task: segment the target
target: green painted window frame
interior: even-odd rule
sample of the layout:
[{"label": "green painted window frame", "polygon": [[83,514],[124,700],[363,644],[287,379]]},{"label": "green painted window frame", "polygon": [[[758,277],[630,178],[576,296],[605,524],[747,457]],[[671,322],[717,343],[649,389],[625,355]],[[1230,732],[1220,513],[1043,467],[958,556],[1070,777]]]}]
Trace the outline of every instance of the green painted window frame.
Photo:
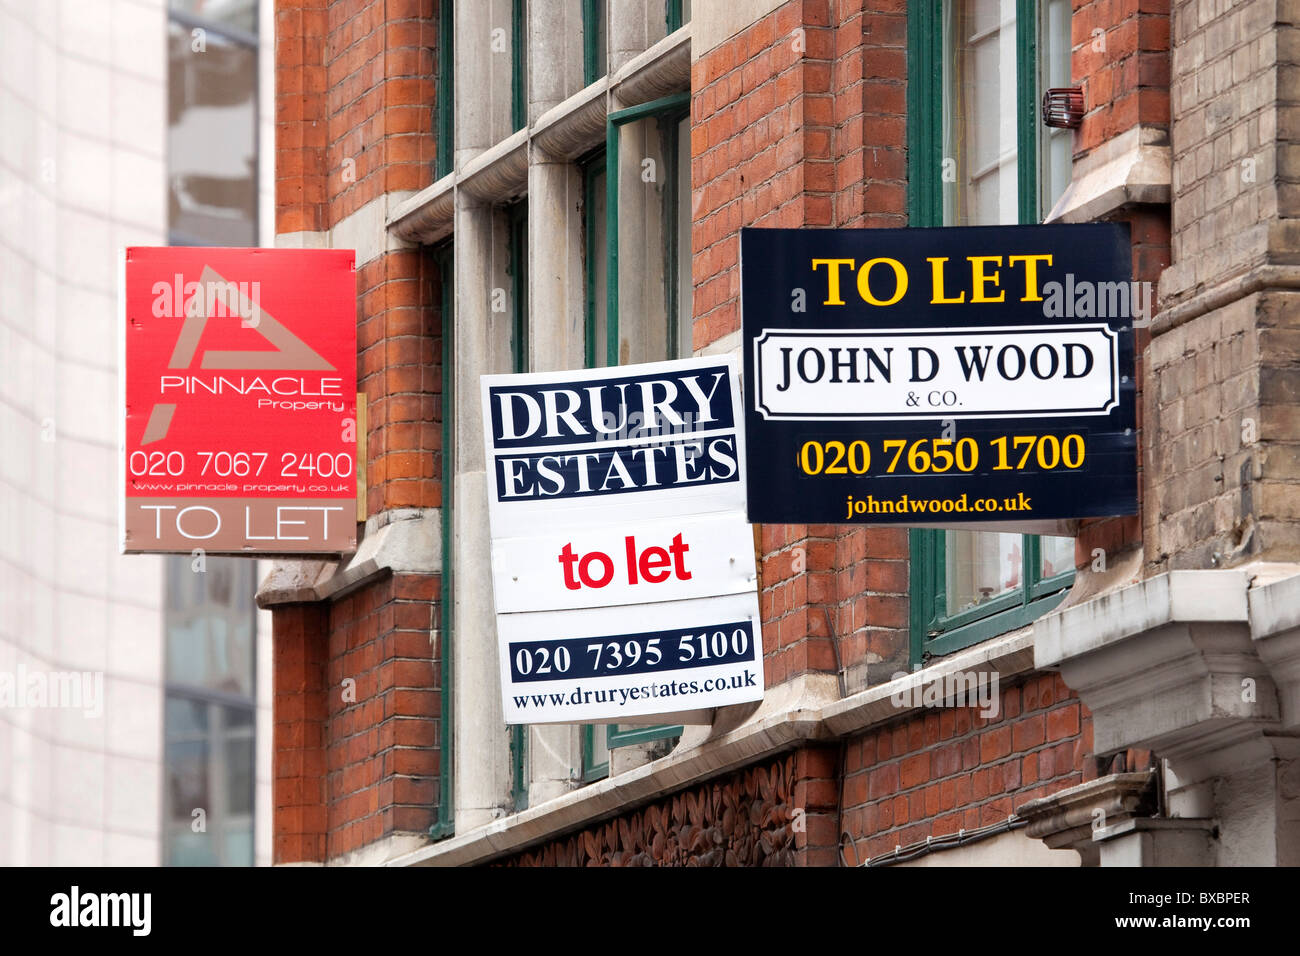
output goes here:
[{"label": "green painted window frame", "polygon": [[525,199],[511,204],[507,208],[509,235],[507,274],[510,280],[512,371],[516,373],[528,372],[529,337],[528,318],[528,205]]},{"label": "green painted window frame", "polygon": [[[600,36],[607,30],[607,0],[582,0],[583,46],[584,85],[589,85],[604,76],[607,71],[607,63],[600,62]],[[604,47],[607,55],[608,47],[607,41]]]},{"label": "green painted window frame", "polygon": [[910,598],[910,660],[913,665],[926,663],[929,658],[948,654],[1028,624],[1060,603],[1074,579],[1074,571],[1041,578],[1041,541],[1038,535],[1022,535],[1022,587],[977,606],[949,616],[946,606],[946,536],[943,530],[911,529],[909,536],[911,577]]},{"label": "green painted window frame", "polygon": [[[528,204],[525,198],[506,207],[508,230],[508,250],[507,273],[510,283],[512,373],[528,372]],[[529,791],[527,769],[528,726],[521,724],[510,725],[511,774],[512,784],[511,792],[514,809],[519,811],[528,808]]]},{"label": "green painted window frame", "polygon": [[[908,201],[909,225],[929,227],[942,225],[942,108],[943,104],[942,33],[942,6],[945,0],[908,0],[908,114],[907,119],[909,180]],[[1023,225],[1040,222],[1038,182],[1037,46],[1038,14],[1035,0],[1017,0],[1017,159],[1019,220]],[[1034,25],[1028,30],[1018,28],[1025,23]]]},{"label": "green painted window frame", "polygon": [[626,730],[619,730],[619,725],[610,723],[607,727],[607,741],[610,751],[621,747],[680,737],[685,729],[683,725],[659,725],[643,727],[632,727]]},{"label": "green painted window frame", "polygon": [[441,557],[439,625],[440,679],[440,709],[439,802],[437,818],[430,830],[432,840],[454,835],[453,691],[454,687],[453,651],[454,608],[453,556],[454,424],[454,310],[455,298],[454,275],[454,247],[447,241],[432,252],[440,274],[441,288],[440,298],[442,346],[441,437]]},{"label": "green painted window frame", "polygon": [[596,724],[582,724],[581,729],[581,779],[584,784],[593,782],[608,777],[610,768],[610,762],[608,757],[601,763],[595,763],[595,734]]},{"label": "green painted window frame", "polygon": [[435,167],[435,180],[453,172],[454,127],[454,0],[440,0],[438,27],[438,60],[436,72],[435,127],[437,137]]},{"label": "green painted window frame", "polygon": [[[663,223],[666,332],[668,357],[675,360],[680,354],[679,302],[679,287],[680,251],[678,241],[678,192],[682,186],[683,174],[677,161],[680,135],[678,127],[681,120],[689,116],[689,108],[658,114],[661,141],[664,145],[663,156],[666,175],[662,212]],[[686,170],[686,183],[689,190],[689,170]]]},{"label": "green painted window frame", "polygon": [[[656,118],[672,126],[671,144],[675,142],[677,121],[689,114],[690,93],[683,92],[611,113],[607,117],[605,156],[606,197],[607,268],[606,275],[607,297],[606,308],[607,366],[619,365],[618,264],[619,260],[618,217],[618,164],[622,125],[646,118]],[[666,299],[669,343],[674,341],[676,330],[676,209],[670,197],[665,199],[673,209],[671,222],[665,221],[665,281],[671,281],[671,297]],[[608,724],[606,730],[608,749],[681,736],[684,727],[665,725],[632,728],[622,732],[616,724]],[[594,306],[588,313],[588,363],[594,365]],[[584,734],[584,780],[591,738],[591,734]],[[594,287],[588,286],[589,308],[594,302]],[[675,152],[669,168],[676,168]],[[669,234],[669,224],[675,225]]]},{"label": "green painted window frame", "polygon": [[683,0],[665,0],[665,22],[666,32],[669,36],[684,25],[683,14]]},{"label": "green painted window frame", "polygon": [[[597,248],[593,240],[596,233],[596,218],[594,192],[598,176],[603,172],[607,173],[604,147],[600,147],[580,159],[578,164],[583,177],[584,259],[585,305],[584,316],[584,360],[586,369],[596,367],[597,318],[596,311],[596,273],[597,257],[608,252]],[[610,217],[606,209],[606,239],[608,244]]]},{"label": "green painted window frame", "polygon": [[512,0],[512,15],[511,56],[512,60],[511,89],[511,115],[512,131],[517,131],[524,128],[527,122],[526,78],[526,0]]},{"label": "green painted window frame", "polygon": [[606,205],[608,246],[607,279],[607,366],[619,365],[619,303],[618,162],[622,125],[648,117],[680,116],[689,110],[690,92],[682,92],[608,114],[606,130],[606,176],[607,196]]},{"label": "green painted window frame", "polygon": [[[909,531],[910,583],[910,658],[913,665],[923,664],[931,657],[947,654],[1025,625],[1060,604],[1073,581],[1073,571],[1043,579],[1039,575],[1042,545],[1038,535],[1022,535],[1022,586],[1015,591],[953,615],[946,614],[946,536],[943,530],[913,529]],[[942,164],[943,78],[942,0],[908,0],[908,223],[914,227],[943,226]],[[1039,74],[1037,59],[1038,11],[1034,0],[1017,0],[1016,20],[1017,152],[1018,219],[1023,224],[1039,223],[1037,83]]]}]

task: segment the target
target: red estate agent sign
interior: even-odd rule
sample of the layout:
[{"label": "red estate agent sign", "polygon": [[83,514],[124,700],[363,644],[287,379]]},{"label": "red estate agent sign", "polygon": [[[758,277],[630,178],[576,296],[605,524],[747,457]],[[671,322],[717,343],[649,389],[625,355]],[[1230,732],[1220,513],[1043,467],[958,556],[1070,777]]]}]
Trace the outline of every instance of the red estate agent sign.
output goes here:
[{"label": "red estate agent sign", "polygon": [[121,524],[123,552],[338,553],[356,549],[356,343],[354,251],[196,248],[130,248],[126,250],[124,358],[125,426],[121,464],[123,488]]}]

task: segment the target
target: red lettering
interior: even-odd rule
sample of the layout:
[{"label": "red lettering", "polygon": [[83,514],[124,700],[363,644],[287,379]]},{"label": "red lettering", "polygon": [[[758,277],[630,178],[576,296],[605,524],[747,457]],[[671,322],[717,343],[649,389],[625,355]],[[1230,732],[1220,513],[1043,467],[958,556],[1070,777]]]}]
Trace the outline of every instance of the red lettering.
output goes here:
[{"label": "red lettering", "polygon": [[640,571],[645,580],[652,583],[659,583],[667,579],[671,573],[667,570],[658,570],[667,568],[671,562],[667,551],[660,547],[649,547],[640,555]]},{"label": "red lettering", "polygon": [[[603,552],[594,551],[586,554],[581,558],[578,564],[578,573],[583,585],[594,588],[600,588],[605,586],[612,580],[614,573],[614,564],[611,558]],[[588,571],[592,561],[601,563],[603,569],[599,578],[593,578]]]},{"label": "red lettering", "polygon": [[[684,542],[682,534],[677,533],[668,549],[652,545],[639,553],[634,535],[626,535],[624,541],[629,585],[634,586],[643,581],[650,583],[662,583],[672,575],[681,580],[690,580],[693,574],[685,568],[685,555],[690,546]],[[580,555],[575,552],[571,543],[566,543],[557,559],[562,566],[565,588],[578,591],[582,586],[600,588],[609,584],[615,575],[615,564],[610,555],[600,551],[593,551]],[[594,575],[592,570],[594,564],[599,566]]]},{"label": "red lettering", "polygon": [[625,537],[625,544],[627,561],[629,585],[635,585],[638,583],[637,574],[637,564],[635,542],[635,537],[630,535]]},{"label": "red lettering", "polygon": [[683,542],[682,534],[678,533],[673,539],[673,543],[668,550],[673,555],[675,572],[677,577],[682,580],[688,580],[692,579],[692,573],[684,569],[684,554],[690,547]]},{"label": "red lettering", "polygon": [[579,582],[574,578],[573,567],[576,557],[573,551],[571,543],[566,543],[559,556],[558,560],[563,566],[564,581],[567,589],[576,590],[580,588]]}]

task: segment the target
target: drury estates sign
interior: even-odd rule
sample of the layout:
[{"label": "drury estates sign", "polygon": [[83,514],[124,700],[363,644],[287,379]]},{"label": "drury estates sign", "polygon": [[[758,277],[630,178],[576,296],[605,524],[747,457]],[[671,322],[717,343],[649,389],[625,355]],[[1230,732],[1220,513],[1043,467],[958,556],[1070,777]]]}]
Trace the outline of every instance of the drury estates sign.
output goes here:
[{"label": "drury estates sign", "polygon": [[744,433],[739,427],[739,389],[734,358],[714,358],[581,371],[482,377],[492,563],[504,708],[507,723],[580,722],[602,720],[644,722],[670,714],[687,723],[716,706],[760,699],[764,688],[752,532],[744,517]]},{"label": "drury estates sign", "polygon": [[1024,522],[1135,513],[1136,507],[1136,447],[1133,368],[1133,323],[1150,314],[1149,286],[1130,282],[1130,250],[1126,225],[1090,224],[895,230],[741,230],[741,261],[750,519],[754,522],[951,524]]}]

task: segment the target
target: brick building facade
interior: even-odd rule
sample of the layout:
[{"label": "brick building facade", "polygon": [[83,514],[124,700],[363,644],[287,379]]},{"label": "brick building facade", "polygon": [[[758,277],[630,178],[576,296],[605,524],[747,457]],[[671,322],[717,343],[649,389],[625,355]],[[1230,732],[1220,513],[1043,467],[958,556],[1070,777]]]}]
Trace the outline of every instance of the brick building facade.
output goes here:
[{"label": "brick building facade", "polygon": [[[1299,199],[1292,104],[1298,7],[1288,2],[872,0],[278,0],[276,7],[276,233],[280,246],[356,248],[360,379],[367,405],[367,518],[359,551],[335,561],[279,562],[258,593],[275,618],[275,856],[277,863],[521,864],[1035,864],[1296,863],[1300,634],[1296,249],[1290,206]],[[762,705],[718,710],[709,726],[506,726],[500,711],[477,376],[739,352],[739,229],[749,226],[870,228],[1102,220],[1130,223],[1134,276],[1155,290],[1148,320],[1137,323],[1140,515],[984,533],[818,525],[757,527],[766,694]],[[1048,130],[1037,117],[1043,90],[1079,85],[1086,111],[1078,130]],[[933,688],[976,675],[995,696],[974,707],[937,705]]]}]

